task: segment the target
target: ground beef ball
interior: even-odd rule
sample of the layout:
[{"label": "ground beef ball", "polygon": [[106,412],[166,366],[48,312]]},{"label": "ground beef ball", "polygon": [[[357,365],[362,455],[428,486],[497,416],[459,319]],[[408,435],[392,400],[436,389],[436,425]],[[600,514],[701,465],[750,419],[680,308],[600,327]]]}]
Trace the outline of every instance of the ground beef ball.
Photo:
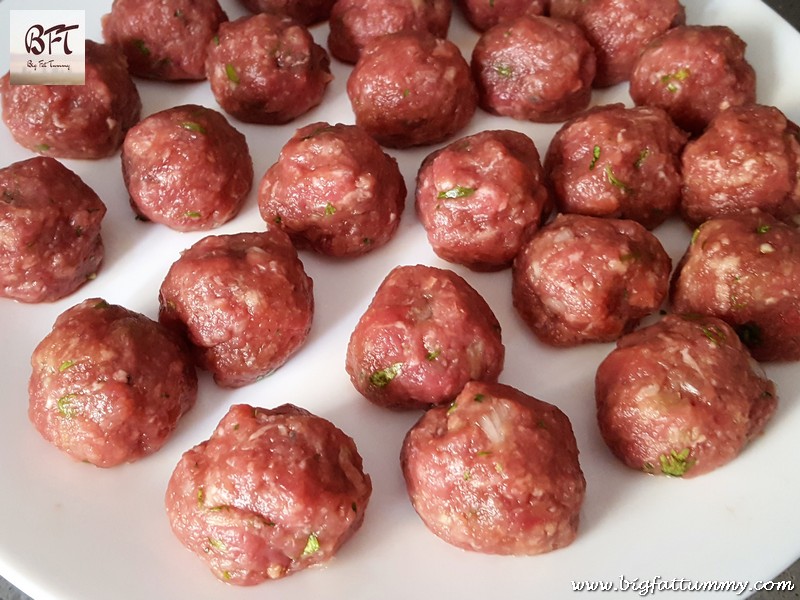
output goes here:
[{"label": "ground beef ball", "polygon": [[265,13],[289,16],[296,21],[304,25],[309,26],[328,19],[335,0],[239,0],[240,4],[253,13]]},{"label": "ground beef ball", "polygon": [[449,27],[452,10],[452,0],[337,0],[331,13],[328,46],[333,56],[347,63],[355,63],[367,42],[381,35],[403,31],[427,31],[439,38],[446,38]]},{"label": "ground beef ball", "polygon": [[473,75],[478,88],[480,106],[487,111],[498,115],[537,122],[553,122],[562,121],[586,108],[590,102],[592,82],[595,75],[595,54],[578,25],[570,21],[545,17],[519,17],[508,23],[494,26],[482,34],[473,50],[471,63]]},{"label": "ground beef ball", "polygon": [[167,488],[165,503],[172,530],[182,543],[207,563],[214,575],[224,582],[237,585],[252,585],[286,576],[308,567],[326,562],[361,526],[372,489],[370,477],[364,473],[361,458],[353,440],[327,420],[290,404],[269,410],[238,404],[230,408],[209,439],[186,452],[174,470]]},{"label": "ground beef ball", "polygon": [[579,464],[577,443],[568,417],[555,406],[532,397],[506,385],[469,382],[450,407],[436,407],[427,412],[408,433],[402,446],[401,464],[411,502],[427,527],[446,542],[467,550],[493,554],[530,555],[548,552],[568,545],[575,539],[585,490],[585,480]]},{"label": "ground beef ball", "polygon": [[452,271],[420,265],[396,267],[387,275],[350,337],[346,358],[346,369],[355,388],[373,403],[395,409],[414,409],[450,403],[469,380],[496,381],[503,367],[504,355],[500,325],[488,304],[466,281]]},{"label": "ground beef ball", "polygon": [[117,48],[85,40],[85,85],[11,85],[9,73],[0,80],[0,94],[3,119],[15,141],[22,146],[37,153],[61,158],[92,159],[103,158],[114,154],[122,143],[126,131],[140,119],[141,101],[135,85],[128,72],[124,55]]},{"label": "ground beef ball", "polygon": [[688,136],[675,125],[664,110],[653,107],[626,108],[622,103],[592,108],[569,121],[552,138],[545,160],[545,170],[551,183],[559,210],[563,212],[636,220],[649,229],[656,227],[677,210],[681,197],[680,154]]},{"label": "ground beef ball", "polygon": [[174,430],[180,417],[195,404],[197,392],[197,377],[190,358],[176,336],[148,317],[97,298],[90,298],[62,313],[56,321],[51,332],[38,344],[31,357],[32,373],[29,384],[29,418],[45,439],[75,459],[103,467],[110,467],[137,460],[158,450]]},{"label": "ground beef ball", "polygon": [[312,322],[314,304],[312,280],[307,275],[288,237],[276,227],[267,226],[267,232],[209,236],[204,238],[185,251],[171,267],[160,289],[159,300],[160,305],[159,318],[163,324],[185,335],[201,368],[211,371],[217,384],[226,387],[239,387],[253,382],[267,375],[285,363],[306,341]]},{"label": "ground beef ball", "polygon": [[522,248],[514,263],[512,291],[514,308],[542,342],[555,346],[570,346],[588,342],[609,342],[632,330],[642,318],[658,310],[668,293],[671,260],[656,237],[635,221],[599,218],[579,215],[559,215],[556,219],[538,231]]},{"label": "ground beef ball", "polygon": [[716,116],[701,136],[687,145],[682,156],[683,184],[681,211],[683,218],[694,227],[709,218],[749,212],[756,208],[793,224],[800,213],[800,130],[776,108],[758,105],[727,108]]},{"label": "ground beef ball", "polygon": [[571,19],[581,26],[597,54],[597,70],[594,87],[608,87],[629,79],[635,62],[646,45],[671,28],[685,23],[685,9],[678,0],[551,0],[550,16]]},{"label": "ground beef ball", "polygon": [[688,317],[668,315],[659,322],[623,337],[597,370],[595,391],[598,423],[604,440],[615,455],[629,467],[649,473],[680,477],[692,477],[709,472],[735,458],[749,441],[761,432],[776,409],[777,400],[774,384],[766,378],[733,331],[724,321],[711,317]]},{"label": "ground beef ball", "polygon": [[478,32],[483,32],[496,25],[509,22],[521,16],[538,16],[547,14],[550,0],[456,0],[466,19]]},{"label": "ground beef ball", "polygon": [[524,232],[538,226],[549,209],[549,197],[538,152],[532,140],[524,134],[509,130],[483,131],[463,138],[429,155],[424,161],[418,173],[416,191],[416,211],[427,232],[428,239],[437,255],[446,260],[462,264],[476,270],[492,270],[509,266],[522,245]]},{"label": "ground beef ball", "polygon": [[729,107],[756,102],[756,72],[745,58],[746,43],[727,26],[676,26],[657,38],[646,47],[636,62],[630,80],[630,95],[636,104],[658,106],[666,110],[678,126],[694,134],[700,133],[716,114]]},{"label": "ground beef ball", "polygon": [[74,173],[53,158],[38,157],[14,163],[0,170],[0,296],[31,303],[57,300],[71,293],[96,275],[104,256],[104,249],[101,237],[101,224],[107,209],[97,194]]},{"label": "ground beef ball", "polygon": [[329,57],[323,47],[315,43],[307,28],[287,17],[261,13],[249,17],[245,17],[220,25],[217,38],[209,44],[206,70],[213,94],[223,110],[242,121],[263,124],[285,124],[320,104],[331,78]]},{"label": "ground beef ball", "polygon": [[397,148],[434,144],[443,141],[463,128],[469,123],[477,107],[477,93],[467,64],[455,43],[424,32],[402,32],[379,37],[367,44],[347,81],[347,91],[356,121],[382,145]]},{"label": "ground beef ball", "polygon": [[123,176],[134,211],[142,217],[180,231],[208,230],[219,226],[233,218],[239,211],[253,184],[253,166],[245,136],[231,126],[220,112],[197,105],[184,105],[165,110],[146,117],[127,133],[122,150],[122,166]]},{"label": "ground beef ball", "polygon": [[274,223],[286,231],[296,245],[309,247],[320,253],[335,256],[354,256],[366,253],[387,243],[396,232],[404,206],[407,191],[403,177],[394,158],[385,153],[377,142],[359,126],[318,122],[300,128],[282,149],[278,161],[267,170],[260,185],[258,201],[262,218],[268,223]]},{"label": "ground beef ball", "polygon": [[707,221],[697,229],[673,276],[671,299],[675,312],[706,314],[718,317],[732,325],[757,360],[800,360],[800,231],[763,213],[715,218]]},{"label": "ground beef ball", "polygon": [[205,61],[208,44],[215,35],[220,23],[227,21],[227,17],[217,0],[114,0],[110,12],[104,16],[102,21],[103,37],[107,43],[118,47],[125,53],[130,73],[137,76],[159,80],[205,80]]}]

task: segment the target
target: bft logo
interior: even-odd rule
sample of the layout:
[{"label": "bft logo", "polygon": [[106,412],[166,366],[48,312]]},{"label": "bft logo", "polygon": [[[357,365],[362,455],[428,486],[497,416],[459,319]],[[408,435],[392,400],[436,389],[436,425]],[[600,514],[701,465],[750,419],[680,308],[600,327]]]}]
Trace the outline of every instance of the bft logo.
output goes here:
[{"label": "bft logo", "polygon": [[85,82],[85,10],[10,10],[9,15],[11,51],[10,84],[81,85]]}]

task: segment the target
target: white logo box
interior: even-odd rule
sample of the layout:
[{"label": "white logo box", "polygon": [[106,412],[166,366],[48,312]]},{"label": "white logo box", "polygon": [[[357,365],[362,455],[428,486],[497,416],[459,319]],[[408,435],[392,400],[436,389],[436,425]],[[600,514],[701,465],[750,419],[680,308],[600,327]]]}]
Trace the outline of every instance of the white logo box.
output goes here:
[{"label": "white logo box", "polygon": [[84,10],[9,10],[10,67],[10,84],[82,85],[85,81],[85,44],[86,34]]}]

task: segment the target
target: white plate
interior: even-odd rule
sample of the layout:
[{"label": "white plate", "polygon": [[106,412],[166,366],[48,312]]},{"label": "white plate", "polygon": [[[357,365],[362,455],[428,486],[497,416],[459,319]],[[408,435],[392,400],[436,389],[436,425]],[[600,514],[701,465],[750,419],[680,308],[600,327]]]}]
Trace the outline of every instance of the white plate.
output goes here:
[{"label": "white plate", "polygon": [[[106,470],[73,461],[43,441],[27,419],[29,355],[60,312],[88,297],[99,296],[156,318],[158,286],[179,251],[207,234],[183,234],[134,220],[120,174],[119,157],[101,161],[62,161],[95,189],[110,209],[102,229],[108,255],[98,278],[61,302],[35,306],[0,299],[0,573],[38,600],[321,598],[347,599],[486,598],[501,593],[508,598],[558,598],[572,596],[572,581],[603,580],[619,585],[622,575],[629,580],[767,581],[800,556],[800,456],[795,439],[800,428],[800,372],[795,364],[767,366],[780,391],[780,406],[766,432],[729,465],[694,480],[655,478],[625,468],[610,455],[596,429],[592,385],[595,369],[612,345],[593,345],[570,350],[545,349],[522,324],[510,305],[510,273],[476,274],[436,259],[409,202],[397,237],[385,247],[357,260],[334,261],[303,252],[300,256],[314,281],[317,310],[310,339],[301,352],[270,378],[236,391],[221,391],[203,374],[198,403],[161,451],[137,463]],[[374,407],[354,391],[343,368],[347,338],[381,280],[394,265],[419,263],[452,267],[482,293],[501,320],[508,359],[500,380],[561,407],[573,421],[588,486],[577,540],[565,549],[537,557],[497,557],[465,552],[448,545],[426,530],[407,500],[398,461],[401,439],[420,413],[399,414]],[[183,451],[207,438],[229,405],[237,401],[268,407],[291,401],[327,418],[355,438],[375,487],[363,527],[328,565],[251,588],[237,588],[221,583],[172,536],[162,503],[167,479]],[[800,35],[758,0],[686,0],[689,23],[729,24],[749,45],[747,55],[757,71],[759,101],[780,107],[792,119],[800,122],[800,83],[795,62],[800,54]],[[345,88],[349,67],[334,61],[334,80],[321,107],[285,127],[234,125],[247,135],[258,180],[296,128],[313,120],[353,123]],[[166,84],[138,81],[146,114],[181,103],[198,102],[217,108],[206,84]],[[497,128],[514,128],[531,135],[542,155],[557,125],[536,125],[488,116],[479,111],[464,134]],[[263,229],[253,190],[243,213],[216,233]],[[674,260],[684,251],[689,232],[677,221],[656,230]],[[111,0],[71,2],[69,8],[85,8],[89,37],[100,40],[99,19],[110,8]],[[398,158],[411,194],[417,167],[431,148],[390,152]],[[455,15],[450,34],[468,58],[477,36]],[[3,166],[32,155],[15,144],[4,126],[0,130]],[[3,24],[12,8],[52,8],[62,3],[51,0],[5,0],[0,6]],[[593,102],[629,101],[625,85],[595,94]],[[0,73],[8,69],[8,30],[2,26]],[[232,19],[245,13],[235,0],[221,2]],[[327,27],[313,28],[317,41],[325,43]],[[736,595],[711,592],[714,599]]]}]

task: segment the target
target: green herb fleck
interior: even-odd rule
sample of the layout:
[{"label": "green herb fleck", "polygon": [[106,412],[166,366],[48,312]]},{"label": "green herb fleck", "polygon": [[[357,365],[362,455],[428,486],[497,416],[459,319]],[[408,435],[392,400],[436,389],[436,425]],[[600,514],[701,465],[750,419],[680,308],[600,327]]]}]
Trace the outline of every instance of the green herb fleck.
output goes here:
[{"label": "green herb fleck", "polygon": [[58,372],[62,372],[68,369],[73,366],[74,366],[75,362],[72,360],[65,360],[59,365]]},{"label": "green herb fleck", "polygon": [[476,192],[474,188],[465,187],[461,186],[456,186],[448,190],[439,192],[437,196],[438,199],[455,199],[462,198],[470,196]]},{"label": "green herb fleck", "polygon": [[382,388],[386,386],[396,377],[400,374],[401,368],[401,363],[395,363],[381,370],[375,371],[370,377],[370,383],[378,388]]},{"label": "green herb fleck", "polygon": [[219,36],[218,35],[214,35],[216,36],[213,36],[212,41],[213,42],[215,46],[219,46],[220,42]]},{"label": "green herb fleck", "polygon": [[482,403],[484,401],[485,397],[485,395],[481,393],[479,393],[474,396],[473,400],[478,403]]},{"label": "green herb fleck", "polygon": [[240,84],[240,79],[236,69],[232,63],[227,63],[225,67],[226,74],[228,78],[232,83],[236,84]]},{"label": "green herb fleck", "polygon": [[450,404],[446,412],[446,415],[449,415],[453,413],[457,409],[457,405],[455,400],[453,400]]},{"label": "green herb fleck", "polygon": [[364,237],[362,240],[362,244],[368,246],[373,244],[373,240],[372,239],[368,237]]},{"label": "green herb fleck", "polygon": [[305,547],[303,550],[302,555],[304,557],[310,556],[319,551],[320,547],[319,541],[316,535],[312,532],[308,537]]},{"label": "green herb fleck", "polygon": [[110,304],[106,301],[101,299],[93,305],[93,308],[98,309],[105,309],[110,307]]},{"label": "green herb fleck", "polygon": [[765,234],[769,232],[771,228],[772,227],[768,224],[763,224],[759,226],[758,226],[756,230],[757,234]]},{"label": "green herb fleck", "polygon": [[480,451],[476,453],[476,456],[481,457],[483,457],[491,455],[493,453],[490,451]]},{"label": "green herb fleck", "polygon": [[402,93],[403,98],[405,98],[409,97],[411,93],[410,89],[406,88],[405,88]]},{"label": "green herb fleck", "polygon": [[183,216],[193,219],[201,218],[201,213],[197,211],[186,211]]},{"label": "green herb fleck", "polygon": [[223,571],[222,572],[222,576],[224,580],[230,580],[232,577],[231,573],[229,571],[225,570]]},{"label": "green herb fleck", "polygon": [[507,65],[502,65],[498,64],[493,67],[495,72],[499,74],[501,77],[508,78],[513,74],[513,68]]},{"label": "green herb fleck", "polygon": [[203,506],[205,502],[205,496],[204,487],[199,487],[197,493],[197,502],[199,506]]},{"label": "green herb fleck", "polygon": [[700,227],[697,227],[693,232],[691,238],[690,245],[696,244],[695,243],[698,238],[700,234]]},{"label": "green herb fleck", "polygon": [[638,169],[641,168],[645,160],[649,155],[650,151],[647,147],[640,152],[638,159],[634,163],[634,167]]},{"label": "green herb fleck", "polygon": [[426,358],[429,361],[433,361],[437,359],[440,355],[441,353],[441,349],[437,349],[435,350],[427,353]]},{"label": "green herb fleck", "polygon": [[34,146],[34,150],[37,152],[46,152],[50,150],[50,146],[45,143],[41,143]]},{"label": "green herb fleck", "polygon": [[628,263],[636,261],[641,258],[641,254],[636,250],[632,250],[628,252],[620,255],[620,261],[623,263]]},{"label": "green herb fleck", "polygon": [[464,481],[468,481],[472,478],[472,474],[470,469],[466,469],[463,473],[463,479]]},{"label": "green herb fleck", "polygon": [[324,211],[324,215],[327,216],[331,216],[335,214],[336,213],[336,209],[335,207],[332,203],[328,202],[325,207]]},{"label": "green herb fleck", "polygon": [[612,169],[610,165],[606,165],[605,169],[605,173],[608,180],[612,185],[618,188],[622,191],[625,192],[629,191],[628,186],[617,178],[614,174]]},{"label": "green herb fleck", "polygon": [[696,461],[692,460],[688,460],[690,452],[690,448],[685,448],[676,454],[675,450],[671,450],[669,455],[660,455],[659,459],[662,473],[669,476],[678,477],[682,477],[689,469],[693,467]]},{"label": "green herb fleck", "polygon": [[226,545],[221,541],[213,538],[208,537],[208,543],[214,548],[218,550],[223,552],[227,550],[227,549]]},{"label": "green herb fleck", "polygon": [[601,147],[598,145],[594,145],[592,153],[592,159],[589,166],[589,170],[593,170],[595,168],[596,164],[600,157],[601,153]]},{"label": "green herb fleck", "polygon": [[73,418],[76,414],[76,410],[73,404],[73,400],[77,397],[77,394],[71,393],[60,397],[57,401],[57,408],[59,413],[66,418]]},{"label": "green herb fleck", "polygon": [[192,121],[184,121],[179,125],[183,128],[190,131],[202,134],[206,134],[207,132],[205,128],[200,124],[196,122]]},{"label": "green herb fleck", "polygon": [[690,71],[684,67],[674,73],[663,75],[660,79],[670,93],[676,93],[681,87],[675,82],[681,82],[686,80],[690,75]]},{"label": "green herb fleck", "polygon": [[145,40],[139,39],[133,39],[133,43],[137,48],[141,54],[145,56],[149,56],[151,52],[144,41]]},{"label": "green herb fleck", "polygon": [[280,215],[276,215],[273,221],[275,224],[280,225],[282,222],[282,218]]},{"label": "green herb fleck", "polygon": [[716,325],[711,325],[709,326],[702,326],[702,330],[704,335],[716,346],[721,346],[725,342],[726,338],[724,331],[720,327]]}]

